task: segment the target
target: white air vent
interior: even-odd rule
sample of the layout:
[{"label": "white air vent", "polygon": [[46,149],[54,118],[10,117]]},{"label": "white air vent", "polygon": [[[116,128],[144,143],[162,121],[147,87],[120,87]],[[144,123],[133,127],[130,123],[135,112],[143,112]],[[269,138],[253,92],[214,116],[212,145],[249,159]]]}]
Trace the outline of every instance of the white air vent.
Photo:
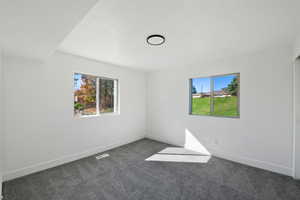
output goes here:
[{"label": "white air vent", "polygon": [[109,154],[105,153],[106,154],[103,154],[96,156],[96,159],[99,160],[104,158],[109,157]]}]

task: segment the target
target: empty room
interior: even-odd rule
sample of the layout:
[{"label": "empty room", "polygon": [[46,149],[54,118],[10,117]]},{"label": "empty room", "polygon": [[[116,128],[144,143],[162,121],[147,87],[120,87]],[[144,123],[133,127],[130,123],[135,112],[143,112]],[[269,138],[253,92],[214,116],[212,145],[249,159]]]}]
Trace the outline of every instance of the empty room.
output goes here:
[{"label": "empty room", "polygon": [[2,0],[0,4],[0,200],[300,200],[300,0],[84,0]]}]

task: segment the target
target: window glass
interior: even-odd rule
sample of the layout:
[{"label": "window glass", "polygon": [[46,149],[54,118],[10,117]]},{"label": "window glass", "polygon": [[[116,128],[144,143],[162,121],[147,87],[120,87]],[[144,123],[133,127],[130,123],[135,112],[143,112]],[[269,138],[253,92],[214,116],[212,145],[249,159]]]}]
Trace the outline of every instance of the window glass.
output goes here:
[{"label": "window glass", "polygon": [[221,116],[228,117],[239,117],[239,85],[240,77],[238,73],[234,74],[215,76],[203,78],[196,78],[190,79],[190,97],[191,101],[190,106],[190,114],[201,115]]},{"label": "window glass", "polygon": [[212,115],[219,116],[229,116],[231,117],[238,116],[238,89],[239,91],[238,76],[236,75],[224,75],[226,76],[221,76],[213,77],[213,84],[214,88],[213,95],[214,95],[213,102],[213,111]]},{"label": "window glass", "polygon": [[110,113],[117,112],[118,92],[117,94],[118,86],[118,80],[100,77],[78,73],[74,73],[74,116],[77,117],[96,115],[103,113]]},{"label": "window glass", "polygon": [[115,93],[114,84],[115,81],[114,80],[106,79],[100,79],[99,82],[99,86],[100,92],[99,90],[100,98],[100,113],[109,113],[114,112],[115,101],[114,100]]},{"label": "window glass", "polygon": [[206,115],[210,115],[210,102],[211,104],[210,96],[211,98],[210,89],[210,78],[196,78],[191,80],[191,84],[192,86],[191,90],[192,96],[192,110],[191,108],[192,114]]},{"label": "window glass", "polygon": [[74,114],[79,116],[84,115],[94,115],[97,113],[96,108],[96,77],[94,76],[76,73],[74,75],[74,110]]}]

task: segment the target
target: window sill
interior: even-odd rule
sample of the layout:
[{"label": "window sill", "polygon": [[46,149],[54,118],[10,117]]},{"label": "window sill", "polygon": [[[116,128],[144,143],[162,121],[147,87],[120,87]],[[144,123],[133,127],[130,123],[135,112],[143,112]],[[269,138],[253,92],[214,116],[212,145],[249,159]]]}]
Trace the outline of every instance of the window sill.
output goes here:
[{"label": "window sill", "polygon": [[121,114],[119,112],[115,112],[113,113],[105,113],[94,115],[87,115],[76,117],[78,116],[73,116],[73,118],[78,119],[94,118],[98,117],[107,116],[117,116]]},{"label": "window sill", "polygon": [[206,117],[210,117],[223,118],[236,119],[240,119],[240,115],[238,116],[225,116],[211,115],[207,115],[197,114],[193,114],[189,113],[189,116],[193,116],[197,117],[195,116]]}]

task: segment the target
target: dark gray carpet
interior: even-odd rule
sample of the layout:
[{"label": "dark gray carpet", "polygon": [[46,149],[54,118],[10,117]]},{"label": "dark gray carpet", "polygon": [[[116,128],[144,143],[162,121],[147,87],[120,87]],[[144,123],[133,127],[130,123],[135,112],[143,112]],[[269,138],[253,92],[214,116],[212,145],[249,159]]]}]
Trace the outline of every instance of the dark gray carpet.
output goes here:
[{"label": "dark gray carpet", "polygon": [[64,165],[4,183],[4,199],[7,200],[147,200],[263,200],[300,200],[300,183],[289,177],[250,167],[214,157],[207,164],[191,163],[151,162],[143,161],[148,157],[157,152],[170,145],[146,139],[145,139],[108,151],[110,157],[100,160],[96,160],[94,156],[83,159]]}]

